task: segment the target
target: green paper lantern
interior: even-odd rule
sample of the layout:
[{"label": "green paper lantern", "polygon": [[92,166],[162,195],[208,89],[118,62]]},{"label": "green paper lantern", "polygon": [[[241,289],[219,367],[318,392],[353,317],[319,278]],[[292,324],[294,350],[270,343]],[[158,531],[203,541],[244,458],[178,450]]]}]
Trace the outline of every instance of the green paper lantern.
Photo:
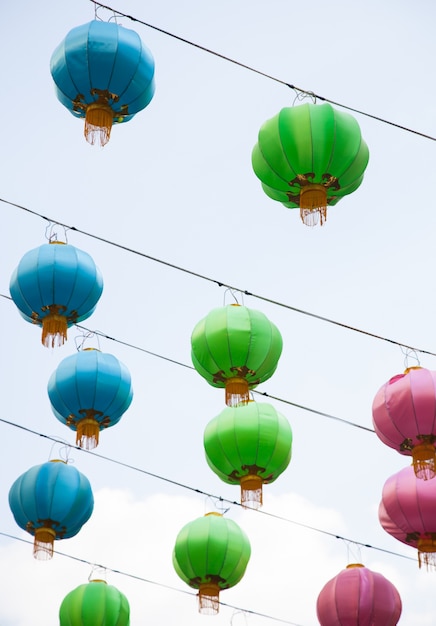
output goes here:
[{"label": "green paper lantern", "polygon": [[220,513],[212,512],[185,525],[177,536],[173,553],[173,565],[180,578],[191,587],[199,590],[199,613],[216,614],[219,610],[219,594],[221,590],[227,589],[237,584],[243,578],[251,553],[251,547],[247,536],[235,522],[225,518]]},{"label": "green paper lantern", "polygon": [[292,451],[292,431],[287,419],[268,403],[257,403],[252,401],[246,405],[238,407],[227,407],[207,425],[204,434],[204,448],[208,465],[225,483],[241,485],[241,502],[243,506],[256,508],[262,504],[262,485],[274,482],[290,463]]},{"label": "green paper lantern", "polygon": [[80,585],[66,596],[61,604],[59,614],[60,626],[130,626],[130,607],[127,599],[119,590],[102,580],[93,580],[87,584]]},{"label": "green paper lantern", "polygon": [[282,203],[289,208],[299,208],[302,221],[307,225],[323,224],[327,216],[327,206],[334,205],[344,196],[353,192],[360,186],[369,158],[368,147],[362,138],[358,123],[350,114],[336,111],[330,104],[326,103],[321,105],[307,104],[282,109],[276,116],[264,123],[259,132],[258,141],[252,152],[252,164],[255,174],[261,181],[264,192],[271,198]]},{"label": "green paper lantern", "polygon": [[198,373],[212,386],[226,389],[226,405],[233,406],[249,401],[249,390],[268,379],[274,374],[282,351],[282,337],[276,326],[261,312],[242,306],[233,304],[220,308],[214,309],[194,327],[191,339],[191,355],[193,364]]}]

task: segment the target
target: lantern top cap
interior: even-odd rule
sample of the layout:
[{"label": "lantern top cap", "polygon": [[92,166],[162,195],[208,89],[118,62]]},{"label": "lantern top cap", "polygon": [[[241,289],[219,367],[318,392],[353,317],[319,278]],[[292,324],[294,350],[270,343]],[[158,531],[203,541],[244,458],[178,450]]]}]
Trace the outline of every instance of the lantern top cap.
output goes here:
[{"label": "lantern top cap", "polygon": [[60,459],[51,459],[50,462],[53,463],[62,463],[67,464],[67,461]]},{"label": "lantern top cap", "polygon": [[411,367],[407,367],[404,371],[404,375],[408,374],[411,370],[417,370],[424,369],[420,366],[409,366]]},{"label": "lantern top cap", "polygon": [[51,240],[53,241],[49,241],[49,244],[67,245],[66,242],[61,241],[57,240]]},{"label": "lantern top cap", "polygon": [[351,563],[346,566],[346,569],[357,568],[366,567],[363,564],[359,563]]},{"label": "lantern top cap", "polygon": [[206,516],[217,516],[222,517],[222,514],[217,512],[211,511],[213,512],[209,512],[204,515]]},{"label": "lantern top cap", "polygon": [[88,582],[93,583],[103,583],[107,585],[107,581],[106,581],[102,579],[92,579]]}]

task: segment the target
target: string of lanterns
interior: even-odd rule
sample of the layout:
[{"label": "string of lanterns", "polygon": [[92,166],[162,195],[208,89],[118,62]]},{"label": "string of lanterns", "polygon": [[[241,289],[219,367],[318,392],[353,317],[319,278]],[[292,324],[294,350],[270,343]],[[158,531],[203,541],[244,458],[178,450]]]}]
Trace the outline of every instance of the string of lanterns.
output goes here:
[{"label": "string of lanterns", "polygon": [[[249,392],[275,373],[282,351],[282,337],[276,326],[262,313],[237,304],[214,309],[194,327],[191,338],[192,362],[197,372],[213,387],[225,389],[225,409],[207,424],[204,433],[204,452],[208,466],[223,482],[240,485],[242,506],[261,507],[263,485],[275,481],[287,468],[291,460],[293,437],[288,420],[267,403],[255,403]],[[329,104],[306,104],[283,109],[261,127],[251,158],[253,170],[267,195],[289,208],[299,208],[302,222],[310,226],[325,223],[328,208],[360,187],[370,155],[354,117],[337,111]],[[153,56],[135,32],[112,22],[94,21],[72,29],[52,54],[50,65],[57,98],[76,117],[85,119],[84,136],[89,143],[104,146],[109,140],[113,125],[129,121],[152,101],[155,89]],[[376,431],[384,443],[413,458],[414,469],[407,468],[386,482],[378,517],[384,529],[401,541],[418,548],[420,562],[431,563],[436,549],[436,530],[425,516],[435,502],[435,441],[436,374],[420,368],[391,379],[376,396],[372,412]],[[10,294],[22,318],[42,328],[42,345],[53,348],[65,344],[68,328],[92,315],[104,288],[101,274],[89,254],[63,242],[52,241],[24,254],[10,280]],[[132,403],[133,393],[129,370],[114,356],[90,348],[63,359],[48,381],[48,395],[55,417],[76,433],[76,444],[90,450],[98,445],[100,430],[116,425]],[[29,469],[14,482],[9,493],[9,506],[18,525],[34,536],[34,556],[40,559],[52,558],[54,541],[75,536],[92,514],[94,502],[89,480],[65,461],[52,461]],[[241,528],[233,521],[214,511],[183,526],[174,543],[173,566],[180,579],[198,591],[200,613],[218,613],[220,591],[236,585],[244,576],[251,554],[250,541]],[[351,564],[323,588],[317,600],[317,613],[321,626],[394,626],[401,616],[401,598],[389,580],[359,564]],[[69,592],[60,606],[60,626],[129,626],[131,614],[126,596],[102,580],[96,579]]]}]

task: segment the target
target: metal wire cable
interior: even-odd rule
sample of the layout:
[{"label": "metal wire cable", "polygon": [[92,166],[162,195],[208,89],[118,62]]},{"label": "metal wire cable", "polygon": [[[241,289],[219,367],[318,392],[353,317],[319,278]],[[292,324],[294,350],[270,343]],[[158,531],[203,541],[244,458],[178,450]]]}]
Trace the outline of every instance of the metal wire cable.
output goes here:
[{"label": "metal wire cable", "polygon": [[90,0],[94,5],[110,11],[117,15],[135,22],[196,48],[242,68],[285,86],[297,92],[350,111],[410,133],[432,141],[436,141],[436,137],[430,135],[410,128],[375,115],[339,102],[311,91],[300,88],[284,80],[271,75],[199,44],[146,22],[140,19],[120,11],[110,6],[101,3],[94,0]]},{"label": "metal wire cable", "polygon": [[192,276],[230,290],[239,292],[245,295],[253,298],[317,320],[385,342],[411,351],[436,357],[436,353],[429,350],[412,346],[344,323],[324,316],[301,309],[291,305],[250,291],[237,286],[231,285],[219,280],[153,256],[108,239],[98,235],[64,223],[6,199],[0,197],[0,202],[24,211],[47,221],[58,225],[68,230],[74,231],[88,237],[138,256]]},{"label": "metal wire cable", "polygon": [[[209,498],[218,502],[244,508],[240,502],[228,499],[185,484],[138,467],[99,453],[75,446],[71,445],[72,449],[142,474],[159,480]],[[290,524],[349,543],[408,560],[416,561],[416,559],[393,551],[371,545],[367,543],[348,538],[332,532],[321,529],[311,525],[300,522],[260,509],[247,509],[255,514],[264,515],[271,518]],[[12,421],[0,417],[0,423],[16,428],[25,432],[65,446],[65,440],[42,433],[25,426]]]}]

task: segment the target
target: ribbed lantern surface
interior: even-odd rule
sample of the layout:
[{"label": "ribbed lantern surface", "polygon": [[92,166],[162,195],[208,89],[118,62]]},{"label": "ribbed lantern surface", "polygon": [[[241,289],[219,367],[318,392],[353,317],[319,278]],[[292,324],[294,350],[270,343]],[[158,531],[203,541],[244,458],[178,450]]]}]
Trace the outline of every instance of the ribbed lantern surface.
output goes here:
[{"label": "ribbed lantern surface", "polygon": [[95,448],[98,444],[100,430],[116,425],[131,404],[133,393],[130,373],[124,364],[119,361],[115,356],[92,349],[86,349],[64,359],[50,377],[48,384],[48,393],[53,412],[59,420],[77,433],[76,440],[77,445],[90,449]]},{"label": "ribbed lantern surface", "polygon": [[207,424],[204,434],[204,448],[208,465],[224,482],[241,485],[241,501],[243,505],[256,508],[262,504],[262,485],[274,482],[287,467],[291,459],[292,449],[292,431],[287,419],[268,403],[257,403],[252,401],[245,405],[226,408]]},{"label": "ribbed lantern surface", "polygon": [[436,441],[436,372],[420,367],[408,368],[404,373],[393,377],[381,387],[374,398],[372,410],[374,427],[377,434],[383,443],[403,454],[412,456],[416,476],[425,480],[435,477]]},{"label": "ribbed lantern surface", "polygon": [[278,329],[262,312],[239,305],[230,305],[214,309],[194,327],[191,339],[191,355],[193,364],[198,373],[212,386],[226,389],[226,404],[230,406],[249,402],[249,390],[271,377],[275,373],[282,349],[282,338]]},{"label": "ribbed lantern surface", "polygon": [[379,509],[379,520],[385,531],[401,542],[418,549],[418,560],[420,568],[423,563],[429,568],[436,568],[436,480],[424,481],[416,478],[413,467],[409,466],[392,476],[385,482],[382,493],[382,499]]},{"label": "ribbed lantern surface", "polygon": [[350,564],[322,588],[317,600],[317,616],[321,626],[395,626],[399,621],[402,610],[401,598],[396,588],[381,574],[374,572],[360,564]]},{"label": "ribbed lantern surface", "polygon": [[103,287],[103,279],[91,256],[85,252],[71,245],[58,242],[53,242],[28,251],[21,259],[10,280],[10,294],[22,317],[27,321],[42,327],[42,343],[46,346],[62,345],[67,337],[67,328],[89,317],[93,312],[102,293]]},{"label": "ribbed lantern surface", "polygon": [[53,53],[50,65],[51,73],[56,86],[56,94],[61,103],[77,117],[85,118],[85,136],[88,142],[105,145],[109,140],[112,125],[128,121],[137,113],[149,104],[154,94],[154,59],[136,32],[114,23],[95,20],[71,30]]},{"label": "ribbed lantern surface", "polygon": [[193,521],[184,526],[177,536],[173,553],[173,564],[176,572],[182,580],[195,589],[199,589],[199,609],[200,613],[215,614],[219,612],[219,591],[235,586],[243,577],[250,557],[251,549],[247,536],[233,520],[228,519],[217,513],[209,513],[204,516]]},{"label": "ribbed lantern surface", "polygon": [[9,491],[9,504],[16,522],[20,527],[34,536],[34,556],[42,561],[52,557],[54,540],[69,538],[77,534],[92,514],[94,503],[91,487],[87,478],[74,467],[61,461],[50,461],[43,464],[32,467],[15,481]]},{"label": "ribbed lantern surface", "polygon": [[304,104],[299,106],[284,108],[276,115],[264,123],[259,132],[258,141],[252,152],[252,164],[255,174],[261,181],[264,192],[272,199],[280,202],[289,208],[299,208],[302,221],[308,225],[323,224],[327,216],[327,207],[335,204],[343,197],[353,192],[360,186],[369,158],[368,147],[362,138],[358,123],[351,115],[336,110],[328,103],[321,104]]},{"label": "ribbed lantern surface", "polygon": [[130,609],[127,597],[116,588],[101,580],[93,580],[86,584],[81,585],[69,592],[62,602],[59,613],[60,626],[130,626]]}]

